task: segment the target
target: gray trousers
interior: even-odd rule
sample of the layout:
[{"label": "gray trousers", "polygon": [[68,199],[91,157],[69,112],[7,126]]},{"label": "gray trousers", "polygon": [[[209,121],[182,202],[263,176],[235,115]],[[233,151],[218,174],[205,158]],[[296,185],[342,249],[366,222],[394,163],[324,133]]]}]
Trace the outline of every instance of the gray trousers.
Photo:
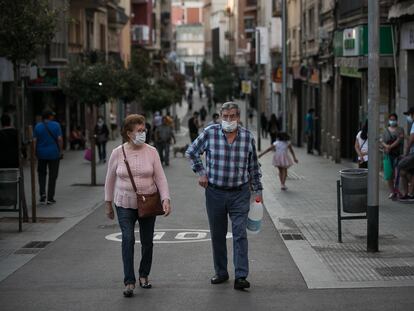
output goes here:
[{"label": "gray trousers", "polygon": [[230,218],[232,227],[233,241],[233,261],[235,269],[235,278],[247,277],[249,272],[248,259],[248,244],[246,228],[247,224],[247,218],[250,206],[250,192],[248,184],[245,184],[240,191],[229,191],[219,190],[208,186],[205,191],[206,195],[206,204],[211,234],[215,273],[220,276],[228,276],[227,263],[227,250],[226,239],[228,223],[228,215]]}]

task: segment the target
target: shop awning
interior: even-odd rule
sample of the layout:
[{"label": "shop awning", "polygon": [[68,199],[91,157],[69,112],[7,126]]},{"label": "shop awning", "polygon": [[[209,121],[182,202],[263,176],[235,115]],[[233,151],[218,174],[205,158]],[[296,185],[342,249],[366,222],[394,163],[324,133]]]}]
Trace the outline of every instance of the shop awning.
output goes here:
[{"label": "shop awning", "polygon": [[404,16],[414,15],[414,1],[406,1],[408,2],[404,2],[393,5],[389,10],[388,19],[396,19],[400,18]]}]

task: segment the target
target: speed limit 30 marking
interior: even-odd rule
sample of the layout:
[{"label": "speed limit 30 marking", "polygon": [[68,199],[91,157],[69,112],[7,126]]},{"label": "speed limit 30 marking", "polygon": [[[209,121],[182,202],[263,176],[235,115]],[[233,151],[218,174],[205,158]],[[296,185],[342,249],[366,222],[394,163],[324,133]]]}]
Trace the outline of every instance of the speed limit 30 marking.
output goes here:
[{"label": "speed limit 30 marking", "polygon": [[[210,231],[203,229],[156,229],[154,232],[153,243],[164,244],[190,243],[210,241],[211,240]],[[105,236],[105,239],[111,241],[122,242],[122,232],[118,232]],[[228,239],[232,238],[232,233],[228,232],[226,238]],[[137,238],[136,243],[141,243]],[[139,229],[134,232],[139,233]]]}]

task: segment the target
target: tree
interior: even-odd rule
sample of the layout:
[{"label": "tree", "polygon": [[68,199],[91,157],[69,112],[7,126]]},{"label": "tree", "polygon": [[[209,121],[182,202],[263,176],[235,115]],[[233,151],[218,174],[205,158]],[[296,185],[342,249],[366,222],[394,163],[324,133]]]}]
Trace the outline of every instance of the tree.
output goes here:
[{"label": "tree", "polygon": [[214,85],[214,95],[218,101],[223,102],[229,100],[233,96],[234,92],[234,87],[235,69],[234,65],[225,59],[220,58],[215,61],[212,74],[212,81]]},{"label": "tree", "polygon": [[96,113],[96,107],[103,104],[113,97],[118,97],[120,89],[119,76],[118,70],[114,65],[103,63],[96,63],[92,64],[85,63],[70,65],[66,71],[62,84],[63,90],[66,95],[76,102],[89,106],[89,119],[87,123],[92,154],[91,169],[91,185],[96,185],[96,173],[95,146],[94,127],[97,118]]},{"label": "tree", "polygon": [[[22,133],[22,109],[19,103],[18,96],[18,84],[20,80],[19,74],[21,65],[30,63],[44,48],[51,41],[54,36],[58,17],[61,11],[49,7],[48,0],[2,0],[0,3],[0,56],[6,57],[13,64],[14,80],[14,101],[16,109],[16,126],[20,133]],[[25,222],[28,220],[27,209],[24,196],[23,198],[23,209]],[[18,135],[19,157],[21,157],[21,150],[20,135]],[[20,173],[23,178],[22,161],[19,161],[20,165]]]}]

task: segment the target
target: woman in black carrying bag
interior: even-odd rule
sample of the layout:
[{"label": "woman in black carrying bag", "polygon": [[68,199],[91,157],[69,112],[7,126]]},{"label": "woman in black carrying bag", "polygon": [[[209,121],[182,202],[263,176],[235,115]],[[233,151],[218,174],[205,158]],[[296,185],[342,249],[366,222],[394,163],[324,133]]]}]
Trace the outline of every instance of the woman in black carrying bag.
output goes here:
[{"label": "woman in black carrying bag", "polygon": [[138,220],[142,256],[139,268],[139,284],[141,288],[150,289],[152,286],[148,279],[152,263],[154,229],[156,216],[147,216],[142,214],[142,205],[138,205],[138,200],[148,200],[158,195],[162,213],[167,217],[171,211],[168,185],[157,150],[153,147],[145,143],[146,136],[145,119],[142,115],[132,114],[125,119],[122,131],[122,136],[126,142],[113,150],[109,161],[105,184],[105,212],[110,219],[114,219],[114,210],[112,204],[114,204],[122,234],[122,256],[124,271],[124,284],[126,288],[123,293],[125,297],[132,297],[136,282],[134,268],[135,224]]}]

